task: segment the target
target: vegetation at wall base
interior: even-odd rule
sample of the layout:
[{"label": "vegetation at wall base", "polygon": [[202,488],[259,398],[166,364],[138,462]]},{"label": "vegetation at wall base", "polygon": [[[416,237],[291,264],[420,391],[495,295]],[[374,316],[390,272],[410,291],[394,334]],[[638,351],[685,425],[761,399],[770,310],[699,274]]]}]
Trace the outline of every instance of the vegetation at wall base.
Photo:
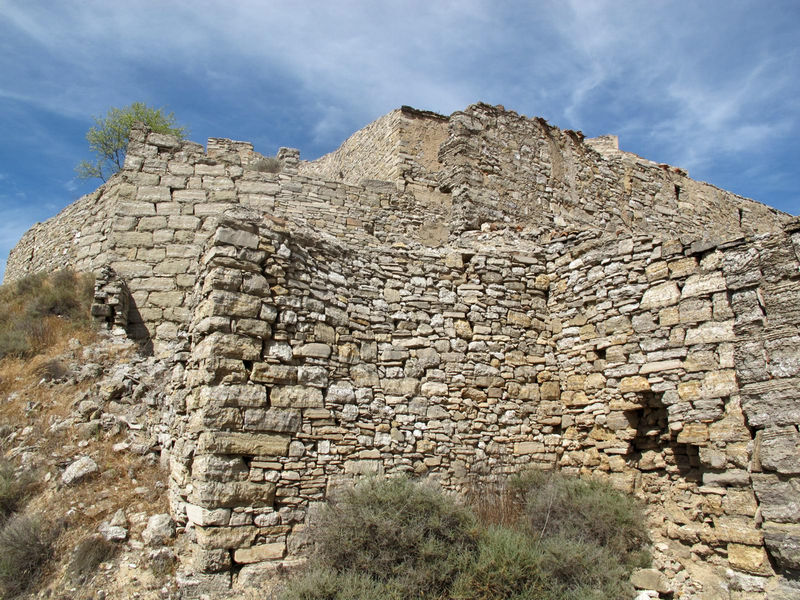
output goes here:
[{"label": "vegetation at wall base", "polygon": [[50,275],[40,274],[30,275],[16,282],[0,286],[0,358],[8,356],[23,358],[30,357],[49,347],[75,330],[89,328],[91,320],[89,312],[93,294],[94,280],[91,275],[78,274],[73,271],[63,270]]},{"label": "vegetation at wall base", "polygon": [[[534,472],[511,479],[505,487],[491,488],[474,508],[459,504],[454,497],[405,478],[365,480],[322,509],[313,526],[315,545],[306,570],[287,584],[281,600],[364,600],[414,598],[437,600],[587,600],[632,597],[634,591],[628,580],[633,569],[648,562],[647,536],[642,515],[635,500],[598,481],[581,479],[554,472]],[[497,505],[496,515],[487,507]]]}]

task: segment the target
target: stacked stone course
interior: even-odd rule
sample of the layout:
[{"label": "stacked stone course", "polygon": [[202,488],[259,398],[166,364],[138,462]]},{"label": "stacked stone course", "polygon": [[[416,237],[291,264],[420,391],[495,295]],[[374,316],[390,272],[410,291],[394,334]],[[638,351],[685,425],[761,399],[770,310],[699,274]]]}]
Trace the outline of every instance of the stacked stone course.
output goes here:
[{"label": "stacked stone course", "polygon": [[308,517],[334,486],[364,475],[407,473],[430,477],[449,490],[464,491],[534,466],[602,477],[648,501],[659,566],[686,597],[779,598],[800,568],[798,389],[800,366],[800,228],[789,216],[690,179],[682,172],[620,152],[611,138],[593,142],[494,106],[476,105],[447,118],[406,108],[395,111],[349,139],[338,152],[311,163],[300,162],[297,150],[280,149],[281,173],[257,171],[261,158],[248,143],[211,139],[208,148],[153,133],[135,131],[124,170],[96,193],[79,201],[83,230],[102,232],[87,246],[67,243],[73,223],[62,214],[25,237],[9,259],[8,278],[53,265],[52,248],[61,243],[63,264],[103,271],[95,314],[123,327],[121,290],[130,289],[127,331],[171,351],[180,348],[169,410],[170,505],[194,545],[182,581],[197,590],[247,586],[300,558],[308,544]]}]

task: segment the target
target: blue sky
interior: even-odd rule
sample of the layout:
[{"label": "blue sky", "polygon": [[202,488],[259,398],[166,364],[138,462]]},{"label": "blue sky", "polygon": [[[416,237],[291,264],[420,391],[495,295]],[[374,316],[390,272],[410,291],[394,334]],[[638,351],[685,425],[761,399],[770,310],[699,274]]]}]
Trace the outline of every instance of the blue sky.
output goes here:
[{"label": "blue sky", "polygon": [[189,139],[204,143],[209,136],[252,141],[259,152],[272,155],[280,145],[300,148],[302,157],[310,160],[334,149],[351,133],[402,104],[447,114],[481,100],[591,135],[619,134],[621,148],[656,161],[687,168],[692,176],[791,213],[799,214],[800,114],[800,1],[688,1],[566,0],[526,2],[457,0],[313,1],[298,2],[170,0],[54,2],[50,0],[0,0],[0,275],[9,250],[33,223],[47,219],[101,182],[75,180],[74,166],[90,156],[84,136],[96,116],[137,101],[168,109],[190,130]]}]

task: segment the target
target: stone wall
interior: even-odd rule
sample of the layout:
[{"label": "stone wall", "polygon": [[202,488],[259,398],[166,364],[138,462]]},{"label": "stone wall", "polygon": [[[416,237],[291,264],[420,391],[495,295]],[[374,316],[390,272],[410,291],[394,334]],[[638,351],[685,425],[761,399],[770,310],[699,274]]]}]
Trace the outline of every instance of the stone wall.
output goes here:
[{"label": "stone wall", "polygon": [[531,467],[554,468],[606,478],[648,502],[659,567],[686,598],[768,598],[800,571],[798,388],[800,384],[800,229],[790,216],[688,178],[683,172],[619,151],[611,138],[592,141],[497,107],[475,105],[448,118],[403,107],[350,138],[339,151],[312,163],[301,162],[297,150],[280,149],[281,172],[269,174],[251,144],[213,138],[207,147],[144,131],[134,130],[124,169],[101,188],[27,234],[8,259],[8,281],[34,271],[70,266],[99,273],[95,316],[178,360],[160,442],[170,460],[171,505],[195,548],[181,582],[198,590],[248,584],[303,555],[310,512],[337,485],[367,474],[411,473],[436,479],[446,490],[463,491]]},{"label": "stone wall", "polygon": [[514,224],[538,223],[557,231],[568,227],[599,228],[611,231],[644,232],[718,241],[775,230],[785,221],[786,215],[764,205],[688,178],[682,169],[654,163],[629,153],[616,151],[598,153],[594,148],[607,148],[608,144],[586,144],[580,132],[562,131],[539,118],[531,119],[501,108],[480,104],[452,114],[449,121],[450,135],[440,150],[440,162],[445,166],[439,178],[443,187],[453,191],[456,216],[472,229],[487,221]]},{"label": "stone wall", "polygon": [[447,117],[427,111],[422,111],[405,106],[387,114],[354,134],[344,142],[339,149],[312,162],[303,162],[300,166],[300,174],[331,181],[346,181],[356,185],[364,180],[380,180],[395,183],[410,181],[436,183],[432,176],[439,171],[438,154],[440,145],[447,137]]},{"label": "stone wall", "polygon": [[[173,513],[185,519],[196,540],[193,581],[228,585],[234,571],[241,587],[302,555],[308,512],[338,483],[369,474],[406,473],[431,477],[448,489],[462,491],[531,467],[556,468],[606,478],[649,502],[654,537],[663,546],[658,565],[689,593],[703,580],[705,598],[737,585],[762,591],[746,597],[760,598],[773,591],[775,569],[790,577],[800,564],[795,550],[800,533],[793,492],[798,481],[797,426],[793,395],[798,388],[797,316],[791,308],[800,293],[798,233],[777,233],[752,241],[704,248],[648,236],[608,238],[589,231],[543,246],[507,232],[463,236],[458,247],[357,249],[308,229],[293,229],[255,213],[226,213],[205,251],[193,309],[191,358],[175,406],[186,406],[178,417],[172,474]],[[742,330],[762,305],[760,328]],[[765,405],[787,408],[770,417],[763,413]]]}]

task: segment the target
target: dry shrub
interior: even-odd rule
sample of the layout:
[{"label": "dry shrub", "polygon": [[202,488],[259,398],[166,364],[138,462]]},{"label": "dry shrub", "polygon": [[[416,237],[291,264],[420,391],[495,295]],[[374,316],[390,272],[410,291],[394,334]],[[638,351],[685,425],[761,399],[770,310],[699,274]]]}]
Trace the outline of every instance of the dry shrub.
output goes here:
[{"label": "dry shrub", "polygon": [[39,518],[22,515],[13,515],[0,530],[0,594],[4,599],[17,597],[25,592],[36,583],[39,573],[52,556],[52,546],[56,536],[54,528]]},{"label": "dry shrub", "polygon": [[70,580],[77,585],[86,583],[96,571],[98,566],[112,558],[117,549],[114,543],[107,541],[102,535],[94,534],[83,538],[74,549],[67,571]]},{"label": "dry shrub", "polygon": [[[446,590],[477,549],[477,533],[475,519],[469,511],[432,487],[402,478],[383,480],[367,480],[344,492],[340,498],[325,507],[314,525],[315,552],[313,561],[321,568],[307,575],[339,590],[332,598],[369,597],[367,591],[381,588],[383,597],[423,597],[434,597]],[[310,581],[296,582],[288,598],[307,598],[301,589],[314,589]],[[358,594],[346,590],[362,590]]]},{"label": "dry shrub", "polygon": [[90,327],[89,311],[93,295],[94,278],[90,275],[80,275],[65,269],[48,276],[41,274],[30,275],[14,283],[0,286],[0,358],[7,356],[29,357],[51,346],[69,330]]},{"label": "dry shrub", "polygon": [[25,502],[35,490],[37,486],[37,481],[33,473],[28,472],[16,473],[12,465],[4,460],[0,460],[0,524],[4,522],[15,512],[19,511]]},{"label": "dry shrub", "polygon": [[272,173],[279,173],[282,169],[282,163],[275,157],[264,157],[256,160],[250,165],[252,169],[259,172]]}]

